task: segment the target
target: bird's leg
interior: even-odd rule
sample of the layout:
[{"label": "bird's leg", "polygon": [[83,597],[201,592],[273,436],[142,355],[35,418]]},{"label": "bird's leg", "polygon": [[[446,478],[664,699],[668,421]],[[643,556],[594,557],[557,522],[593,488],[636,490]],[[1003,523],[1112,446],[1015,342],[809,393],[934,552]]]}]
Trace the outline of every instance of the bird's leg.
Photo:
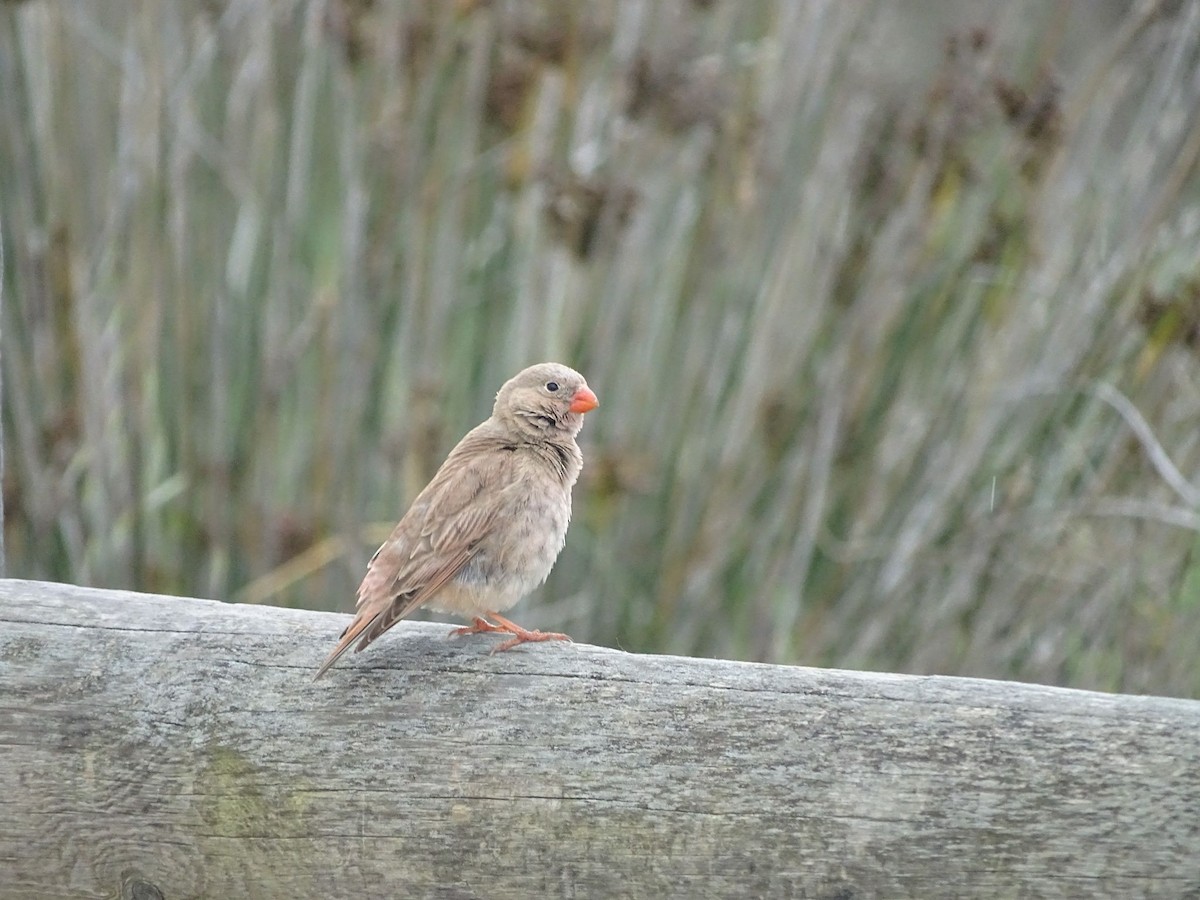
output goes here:
[{"label": "bird's leg", "polygon": [[472,625],[453,629],[448,636],[460,636],[479,633],[494,632],[508,633],[508,629],[491,624],[481,617],[474,616]]},{"label": "bird's leg", "polygon": [[510,639],[505,641],[493,648],[491,655],[505,651],[526,642],[538,642],[550,640],[561,640],[572,641],[568,635],[560,633],[544,632],[537,630],[528,630],[522,627],[493,611],[488,611],[487,616],[499,623],[499,627],[493,626],[487,630],[502,631],[515,635]]}]

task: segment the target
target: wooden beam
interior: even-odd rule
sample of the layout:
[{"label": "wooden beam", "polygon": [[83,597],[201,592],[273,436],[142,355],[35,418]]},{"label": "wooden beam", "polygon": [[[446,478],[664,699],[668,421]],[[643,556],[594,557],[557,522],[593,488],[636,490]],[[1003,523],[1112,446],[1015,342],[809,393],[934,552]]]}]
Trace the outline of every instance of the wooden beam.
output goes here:
[{"label": "wooden beam", "polygon": [[315,684],[311,675],[346,622],[347,616],[8,580],[0,582],[0,894],[7,900],[55,897],[104,898],[558,897],[877,898],[1200,897],[1200,703],[949,677],[916,677],[639,655],[579,644],[542,644],[491,657],[489,636],[447,639],[448,624],[407,623]]}]

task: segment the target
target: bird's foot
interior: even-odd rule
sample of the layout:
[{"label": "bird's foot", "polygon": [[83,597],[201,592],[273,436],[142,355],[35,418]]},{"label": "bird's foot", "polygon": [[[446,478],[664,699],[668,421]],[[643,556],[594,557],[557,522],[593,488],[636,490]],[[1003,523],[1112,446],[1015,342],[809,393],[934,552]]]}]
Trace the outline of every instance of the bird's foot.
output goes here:
[{"label": "bird's foot", "polygon": [[524,643],[554,640],[572,641],[569,635],[563,633],[545,632],[538,630],[522,630],[519,634],[499,644],[491,650],[491,655],[503,652]]},{"label": "bird's foot", "polygon": [[512,634],[512,638],[501,643],[492,649],[491,655],[503,652],[524,643],[557,640],[571,641],[570,637],[564,633],[544,632],[537,630],[528,630],[493,612],[489,612],[488,617],[500,623],[500,627],[492,626],[489,630],[506,632]]},{"label": "bird's foot", "polygon": [[479,633],[495,632],[508,633],[508,629],[494,625],[490,623],[481,617],[477,616],[473,618],[473,624],[470,626],[459,627],[449,632],[449,636],[461,636]]}]

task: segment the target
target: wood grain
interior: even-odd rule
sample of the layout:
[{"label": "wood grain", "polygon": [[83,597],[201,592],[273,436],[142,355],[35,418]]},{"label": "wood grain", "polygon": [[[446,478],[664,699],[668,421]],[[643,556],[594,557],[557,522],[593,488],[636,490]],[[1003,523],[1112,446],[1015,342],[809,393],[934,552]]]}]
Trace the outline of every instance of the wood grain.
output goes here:
[{"label": "wood grain", "polygon": [[313,684],[312,673],[347,620],[346,616],[7,580],[0,582],[0,897],[41,898],[630,897],[956,898],[961,897],[1200,897],[1200,703],[946,677],[915,677],[638,655],[578,644],[544,644],[490,658],[488,636],[447,639],[448,624],[404,623],[375,647]]}]

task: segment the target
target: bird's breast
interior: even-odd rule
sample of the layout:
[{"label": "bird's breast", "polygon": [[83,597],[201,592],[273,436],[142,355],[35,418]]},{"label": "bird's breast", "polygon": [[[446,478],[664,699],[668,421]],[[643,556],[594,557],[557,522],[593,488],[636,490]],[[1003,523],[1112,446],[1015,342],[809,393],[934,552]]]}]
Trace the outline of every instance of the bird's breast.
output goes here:
[{"label": "bird's breast", "polygon": [[467,602],[473,603],[478,611],[491,610],[501,611],[510,607],[545,581],[564,545],[571,512],[570,491],[553,490],[528,495],[506,512],[495,529],[481,540],[474,555],[458,574],[443,600],[450,611],[463,612]]}]

